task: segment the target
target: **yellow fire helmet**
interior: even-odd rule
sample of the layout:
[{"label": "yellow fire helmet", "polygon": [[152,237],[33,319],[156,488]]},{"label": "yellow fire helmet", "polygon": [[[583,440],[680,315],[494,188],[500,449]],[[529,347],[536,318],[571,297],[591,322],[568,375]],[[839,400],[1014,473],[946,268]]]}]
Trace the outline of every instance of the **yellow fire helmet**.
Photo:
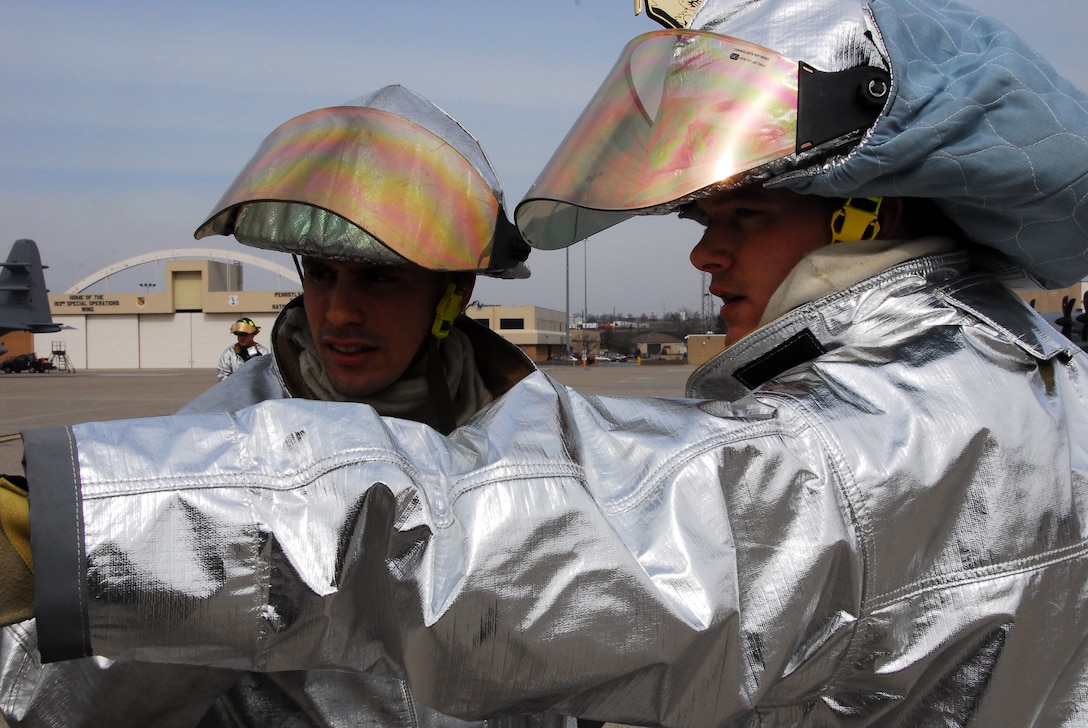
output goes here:
[{"label": "yellow fire helmet", "polygon": [[237,334],[241,333],[250,334],[256,334],[260,332],[261,328],[255,324],[253,320],[249,318],[241,318],[234,323],[231,327],[230,330],[232,334]]}]

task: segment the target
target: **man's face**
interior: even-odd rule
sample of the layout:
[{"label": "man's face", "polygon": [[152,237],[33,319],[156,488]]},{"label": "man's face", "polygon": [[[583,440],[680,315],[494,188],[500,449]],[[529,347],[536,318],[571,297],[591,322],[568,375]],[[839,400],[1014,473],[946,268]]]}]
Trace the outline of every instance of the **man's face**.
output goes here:
[{"label": "man's face", "polygon": [[239,345],[241,349],[245,349],[253,345],[255,334],[240,331],[235,333]]},{"label": "man's face", "polygon": [[305,258],[303,285],[305,311],[316,349],[332,385],[347,398],[362,398],[384,389],[406,375],[415,376],[421,373],[422,362],[413,362],[433,323],[441,286],[445,278],[442,274],[412,266],[382,267],[359,263]]},{"label": "man's face", "polygon": [[706,226],[704,234],[689,256],[694,267],[711,274],[710,293],[723,300],[720,315],[728,326],[726,345],[731,345],[756,328],[771,296],[805,254],[830,243],[830,219],[842,202],[785,191],[753,187],[723,192],[698,201],[693,217]]}]

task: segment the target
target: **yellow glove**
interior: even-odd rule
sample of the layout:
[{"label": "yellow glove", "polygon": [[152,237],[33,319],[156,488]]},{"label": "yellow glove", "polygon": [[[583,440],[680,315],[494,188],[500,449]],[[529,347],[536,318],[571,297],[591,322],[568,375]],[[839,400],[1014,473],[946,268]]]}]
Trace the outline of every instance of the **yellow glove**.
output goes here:
[{"label": "yellow glove", "polygon": [[0,475],[0,530],[2,534],[0,541],[0,627],[33,617],[33,595],[32,562],[30,536],[28,491],[5,476]]}]

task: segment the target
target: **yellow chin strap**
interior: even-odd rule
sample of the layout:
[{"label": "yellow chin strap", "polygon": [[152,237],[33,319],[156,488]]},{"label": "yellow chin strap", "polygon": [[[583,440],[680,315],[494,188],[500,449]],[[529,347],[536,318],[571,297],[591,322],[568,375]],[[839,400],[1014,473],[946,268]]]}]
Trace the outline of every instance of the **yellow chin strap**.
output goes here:
[{"label": "yellow chin strap", "polygon": [[878,216],[883,198],[879,197],[849,198],[840,209],[833,214],[831,222],[832,238],[831,243],[858,241],[874,239],[879,232],[880,226]]},{"label": "yellow chin strap", "polygon": [[460,314],[465,293],[465,285],[459,281],[448,285],[436,308],[435,320],[432,326],[431,332],[435,338],[440,340],[447,337],[451,331],[454,320]]}]

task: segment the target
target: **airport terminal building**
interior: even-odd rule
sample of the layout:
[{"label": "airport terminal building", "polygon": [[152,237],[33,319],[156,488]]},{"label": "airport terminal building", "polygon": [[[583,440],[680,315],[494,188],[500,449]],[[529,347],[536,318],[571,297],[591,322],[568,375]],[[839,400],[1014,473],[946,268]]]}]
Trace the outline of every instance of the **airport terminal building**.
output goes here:
[{"label": "airport terminal building", "polygon": [[[33,351],[40,357],[51,358],[61,349],[73,370],[90,369],[214,368],[223,350],[234,342],[229,326],[241,317],[249,317],[263,329],[256,340],[268,346],[273,323],[283,307],[301,293],[301,286],[290,290],[242,290],[242,264],[237,260],[226,262],[210,259],[169,259],[195,256],[193,248],[155,253],[124,261],[77,283],[69,292],[48,294],[54,322],[67,327],[58,333],[33,335]],[[467,313],[523,349],[530,358],[539,362],[566,350],[565,312],[532,306],[493,306],[474,303]],[[142,292],[100,293],[79,292],[117,271],[155,260],[165,261],[165,282],[150,285]],[[294,271],[256,257],[232,252],[229,256],[268,269],[290,281],[299,278]],[[213,254],[223,255],[222,251],[208,250]]]}]

